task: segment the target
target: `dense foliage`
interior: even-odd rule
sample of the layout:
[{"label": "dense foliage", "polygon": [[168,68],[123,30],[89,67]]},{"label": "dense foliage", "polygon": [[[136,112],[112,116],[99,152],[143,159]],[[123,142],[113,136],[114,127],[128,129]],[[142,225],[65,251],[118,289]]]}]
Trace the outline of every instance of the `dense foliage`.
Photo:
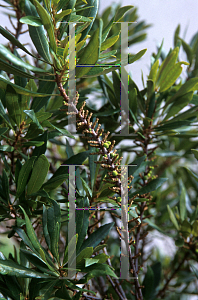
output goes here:
[{"label": "dense foliage", "polygon": [[[152,56],[150,72],[142,90],[135,84],[135,77],[128,76],[128,88],[121,82],[120,63],[121,22],[134,22],[138,20],[137,9],[131,6],[107,8],[101,17],[98,12],[99,0],[15,0],[4,0],[10,21],[14,20],[13,33],[1,26],[0,34],[7,39],[7,44],[0,45],[0,153],[1,157],[0,194],[0,222],[1,236],[7,235],[14,244],[14,253],[0,251],[0,299],[26,300],[41,299],[146,299],[189,299],[190,295],[197,295],[198,260],[198,174],[193,166],[197,164],[198,154],[197,146],[198,86],[197,70],[198,64],[198,33],[188,45],[180,36],[180,25],[174,33],[174,48],[165,54],[161,47]],[[75,22],[76,64],[90,67],[76,67],[76,96],[71,100],[69,85],[69,61],[72,55],[69,51],[69,22]],[[129,91],[129,122],[122,123],[129,129],[129,136],[120,134],[120,86]],[[120,279],[120,249],[122,234],[129,240],[128,254],[131,279]],[[149,26],[143,20],[128,25],[129,46],[146,39],[146,30]],[[165,255],[152,240],[158,231],[165,241],[169,238],[175,243],[176,249],[171,256]],[[75,166],[76,214],[71,209],[69,197],[70,180],[69,165]],[[121,165],[133,165],[128,168],[128,211],[124,205]],[[32,44],[30,51],[19,40],[27,25]],[[126,66],[143,57],[146,48],[135,54],[129,54],[128,61],[122,61]],[[68,239],[70,214],[75,215],[76,225],[73,236]],[[77,132],[67,125],[72,112],[76,119]],[[76,261],[75,275],[70,279],[70,261],[75,257]],[[182,65],[187,65],[186,80],[181,80]],[[124,231],[120,223],[122,213],[129,229]],[[179,52],[184,49],[187,62],[179,61]],[[169,244],[165,242],[163,250],[168,250]]]}]

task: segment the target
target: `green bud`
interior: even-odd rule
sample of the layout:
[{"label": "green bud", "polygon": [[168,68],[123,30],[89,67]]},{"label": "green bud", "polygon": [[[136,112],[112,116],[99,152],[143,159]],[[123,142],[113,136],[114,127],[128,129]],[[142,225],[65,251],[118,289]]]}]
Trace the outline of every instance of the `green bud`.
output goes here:
[{"label": "green bud", "polygon": [[117,176],[118,175],[117,171],[113,170],[115,171],[112,172],[113,176]]},{"label": "green bud", "polygon": [[102,145],[106,148],[109,148],[109,144],[106,142]]},{"label": "green bud", "polygon": [[121,197],[117,197],[117,201],[121,202],[122,198]]},{"label": "green bud", "polygon": [[89,127],[89,131],[92,131],[91,127],[90,129]]}]

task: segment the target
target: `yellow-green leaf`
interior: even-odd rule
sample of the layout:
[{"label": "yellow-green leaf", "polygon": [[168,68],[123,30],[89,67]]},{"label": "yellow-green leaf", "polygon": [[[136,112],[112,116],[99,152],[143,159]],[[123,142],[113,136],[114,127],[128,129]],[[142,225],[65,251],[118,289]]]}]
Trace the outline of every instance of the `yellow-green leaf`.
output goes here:
[{"label": "yellow-green leaf", "polygon": [[103,51],[109,48],[114,45],[117,41],[119,37],[119,33],[118,35],[115,35],[107,39],[101,44],[101,49],[99,50]]}]

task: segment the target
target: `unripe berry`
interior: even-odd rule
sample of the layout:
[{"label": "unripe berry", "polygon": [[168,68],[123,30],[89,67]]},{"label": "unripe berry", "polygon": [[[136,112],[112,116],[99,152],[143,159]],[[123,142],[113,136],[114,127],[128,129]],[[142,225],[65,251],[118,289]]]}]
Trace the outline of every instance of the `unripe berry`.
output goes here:
[{"label": "unripe berry", "polygon": [[113,176],[117,176],[118,174],[116,170],[115,170],[112,172]]}]

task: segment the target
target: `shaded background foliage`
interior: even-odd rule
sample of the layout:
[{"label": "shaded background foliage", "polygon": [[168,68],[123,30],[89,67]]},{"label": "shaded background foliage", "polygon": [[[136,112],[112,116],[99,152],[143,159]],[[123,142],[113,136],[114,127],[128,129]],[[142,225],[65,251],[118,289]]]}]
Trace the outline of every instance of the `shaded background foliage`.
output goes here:
[{"label": "shaded background foliage", "polygon": [[[176,29],[174,35],[174,47],[166,56],[162,51],[162,44],[153,55],[149,74],[142,91],[129,75],[129,121],[130,135],[126,137],[113,134],[120,129],[120,72],[114,67],[77,68],[77,94],[74,100],[78,109],[71,105],[77,116],[78,133],[84,132],[87,139],[69,132],[67,111],[68,77],[68,25],[59,21],[85,21],[76,28],[76,41],[77,63],[90,64],[105,62],[120,62],[120,26],[113,21],[137,21],[137,9],[129,6],[106,9],[102,16],[97,15],[98,1],[40,1],[26,1],[13,2],[5,1],[5,5],[10,5],[15,9],[17,24],[12,34],[1,26],[0,32],[10,43],[0,46],[0,113],[1,157],[0,200],[1,230],[16,243],[13,254],[2,251],[0,257],[1,299],[91,299],[94,293],[93,299],[187,299],[191,295],[197,295],[198,268],[196,264],[198,255],[197,249],[198,229],[197,187],[198,175],[192,166],[197,163],[197,127],[198,95],[197,63],[198,36],[194,34],[189,45],[180,37],[180,25]],[[118,279],[120,272],[120,210],[108,212],[104,210],[77,210],[76,215],[76,235],[68,242],[68,167],[60,165],[85,164],[76,170],[76,204],[78,208],[96,207],[121,208],[121,191],[119,184],[121,176],[120,164],[124,154],[122,163],[137,165],[129,168],[129,210],[130,268],[139,279],[130,281]],[[175,241],[176,249],[174,256],[168,259],[152,247],[152,234],[156,230]],[[145,39],[148,25],[143,21],[129,26],[129,46]],[[24,24],[28,24],[30,37],[37,51],[29,51],[18,41]],[[73,255],[69,250],[76,243],[76,267],[79,277],[68,280],[68,257]],[[129,64],[141,58],[147,50],[143,49],[136,54],[129,55]],[[186,52],[187,62],[178,60],[181,47]],[[186,81],[180,80],[183,65],[187,65]],[[21,57],[19,49],[23,50],[27,55]],[[28,60],[28,54],[33,57],[34,64]]]}]

